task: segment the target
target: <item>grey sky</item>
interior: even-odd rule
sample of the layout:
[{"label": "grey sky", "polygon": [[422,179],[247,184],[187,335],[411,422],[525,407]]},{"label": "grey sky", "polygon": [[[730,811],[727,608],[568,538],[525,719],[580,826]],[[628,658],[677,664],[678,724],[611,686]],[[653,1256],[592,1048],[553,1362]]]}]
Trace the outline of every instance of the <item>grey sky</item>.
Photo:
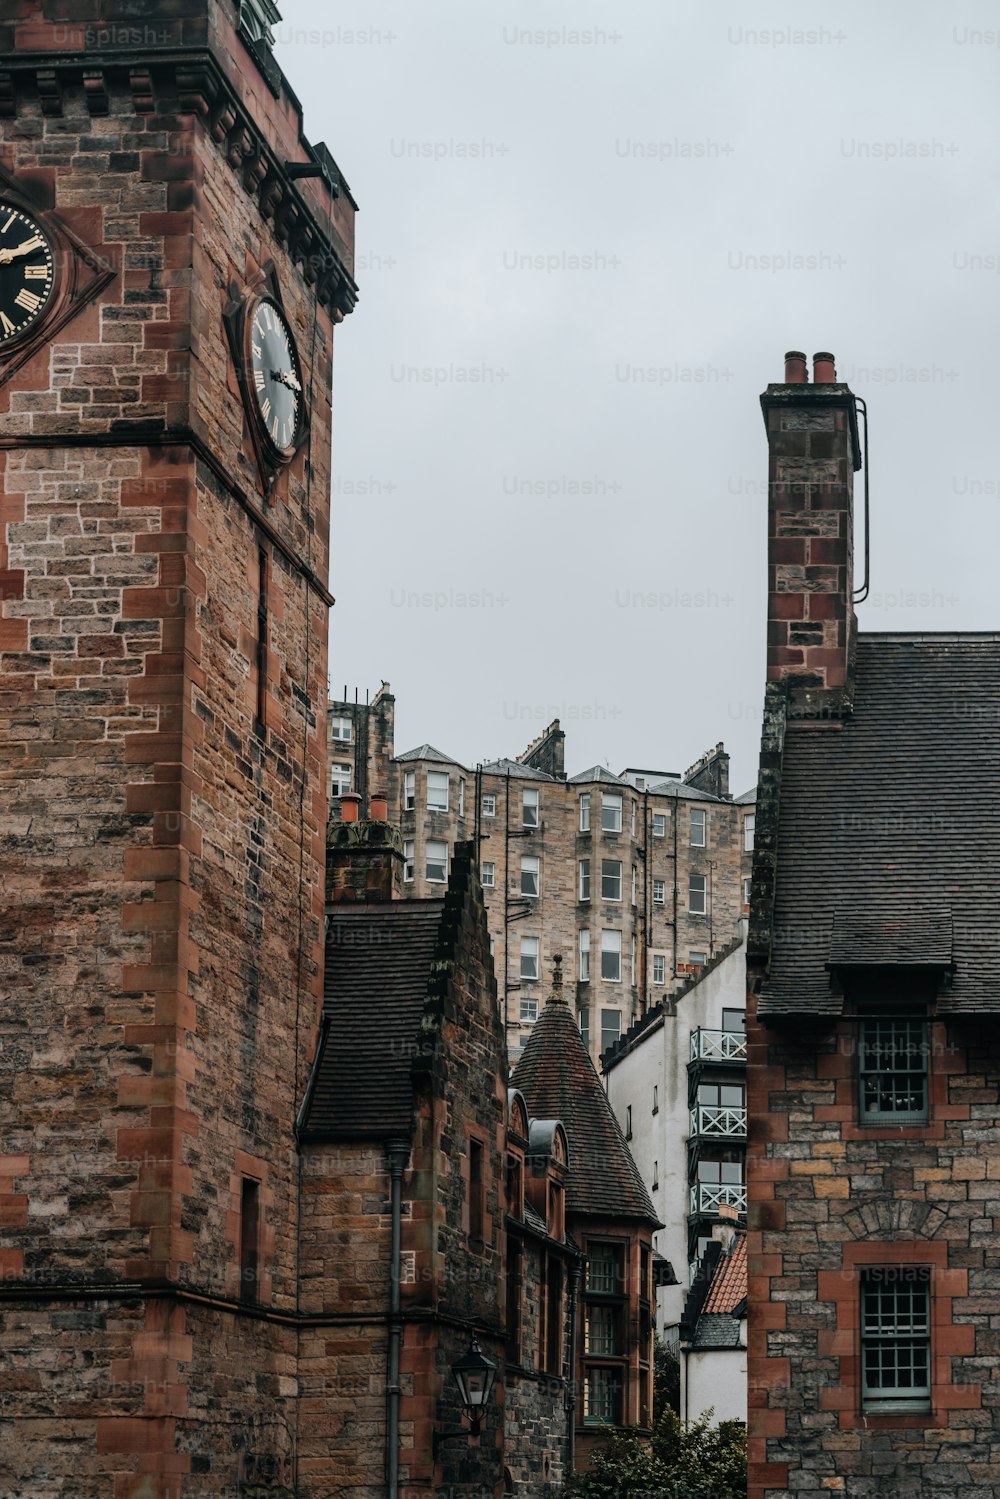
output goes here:
[{"label": "grey sky", "polygon": [[465,762],[518,751],[555,714],[563,720],[570,774],[596,761],[682,771],[711,742],[726,740],[737,793],[755,779],[764,665],[766,449],[757,395],[781,375],[786,348],[833,349],[841,377],[869,402],[872,452],[872,599],[860,612],[863,630],[995,629],[998,507],[997,312],[1000,295],[1000,8],[988,5],[674,5],[651,0],[523,4],[284,0],[275,52],[303,103],[308,138],[327,142],[358,199],[358,310],[340,330],[335,375],[332,683],[375,688],[384,675],[397,693],[397,749],[428,739]]}]

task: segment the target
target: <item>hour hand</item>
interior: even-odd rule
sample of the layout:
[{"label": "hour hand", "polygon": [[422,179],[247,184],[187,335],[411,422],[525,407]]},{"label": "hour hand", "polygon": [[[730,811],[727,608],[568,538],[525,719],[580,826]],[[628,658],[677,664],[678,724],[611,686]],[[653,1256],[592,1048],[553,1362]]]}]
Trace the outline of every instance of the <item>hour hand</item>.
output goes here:
[{"label": "hour hand", "polygon": [[39,247],[40,242],[36,240],[34,244],[27,241],[17,246],[0,249],[0,264],[8,264],[16,258],[30,253]]},{"label": "hour hand", "polygon": [[301,393],[302,388],[299,381],[291,371],[285,371],[271,370],[271,377],[291,390],[297,393]]}]

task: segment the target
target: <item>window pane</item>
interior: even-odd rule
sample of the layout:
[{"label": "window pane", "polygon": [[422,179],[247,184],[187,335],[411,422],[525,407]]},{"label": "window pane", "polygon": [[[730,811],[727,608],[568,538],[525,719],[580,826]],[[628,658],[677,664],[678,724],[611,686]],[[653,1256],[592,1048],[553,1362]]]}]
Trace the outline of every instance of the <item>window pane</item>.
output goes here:
[{"label": "window pane", "polygon": [[590,935],[589,930],[580,930],[579,935],[579,980],[583,982],[590,981]]},{"label": "window pane", "polygon": [[930,1347],[929,1324],[930,1318],[929,1269],[922,1266],[875,1267],[864,1273],[861,1295],[861,1326],[863,1394],[866,1405],[900,1402],[925,1403],[930,1393],[929,1362]]},{"label": "window pane", "polygon": [[403,878],[405,882],[413,882],[415,870],[414,843],[411,839],[410,841],[404,841],[403,848],[404,859]]},{"label": "window pane", "polygon": [[689,882],[689,910],[695,914],[705,914],[707,909],[706,900],[706,876],[700,875],[691,875]]},{"label": "window pane", "polygon": [[664,904],[665,900],[665,881],[653,879],[653,898],[654,904]]},{"label": "window pane", "polygon": [[612,832],[620,832],[622,828],[622,796],[618,794],[602,794],[602,830]]},{"label": "window pane", "polygon": [[618,983],[621,979],[621,945],[622,935],[620,931],[610,930],[603,930],[601,944],[601,978]]},{"label": "window pane", "polygon": [[588,1304],[586,1308],[585,1331],[585,1350],[587,1354],[600,1357],[614,1357],[620,1354],[620,1314],[618,1306],[603,1304]]},{"label": "window pane", "polygon": [[539,939],[532,937],[520,937],[520,977],[530,979],[538,979]]},{"label": "window pane", "polygon": [[496,803],[495,795],[483,795],[482,800],[482,816],[495,817]]},{"label": "window pane", "polygon": [[528,856],[523,856],[521,860],[521,895],[531,897],[538,897],[539,891],[540,861],[538,857]]},{"label": "window pane", "polygon": [[662,838],[666,836],[666,816],[663,814],[654,814],[653,821],[653,836]]},{"label": "window pane", "polygon": [[520,999],[520,1021],[528,1023],[533,1023],[538,1018],[538,1003],[537,999],[527,998]]},{"label": "window pane", "polygon": [[426,845],[426,877],[429,881],[440,882],[447,882],[448,846],[446,842],[430,840]]},{"label": "window pane", "polygon": [[495,884],[495,862],[484,862],[482,869],[482,883],[485,888],[492,888]]},{"label": "window pane", "polygon": [[691,809],[690,816],[690,842],[692,846],[703,848],[706,844],[706,812],[702,809]]},{"label": "window pane", "polygon": [[602,1053],[612,1046],[620,1039],[621,1031],[621,1013],[616,1010],[601,1009],[601,1049]]},{"label": "window pane", "polygon": [[587,1292],[597,1294],[612,1294],[619,1295],[624,1293],[624,1250],[618,1245],[589,1243],[587,1251],[588,1256],[587,1277]]},{"label": "window pane", "polygon": [[589,859],[579,860],[579,900],[589,900],[590,896],[590,863]]},{"label": "window pane", "polygon": [[579,823],[580,832],[590,831],[590,793],[582,793],[579,799],[579,808],[580,812]]},{"label": "window pane", "polygon": [[749,813],[744,820],[744,847],[745,851],[752,851],[754,847],[755,825],[755,816]]},{"label": "window pane", "polygon": [[665,981],[665,955],[657,954],[653,956],[653,981],[654,985],[663,985]]},{"label": "window pane", "polygon": [[860,1074],[862,1117],[868,1120],[886,1118],[920,1121],[927,1117],[927,1028],[923,1021],[874,1018],[861,1021]]},{"label": "window pane", "polygon": [[621,861],[602,860],[601,869],[601,889],[602,899],[618,901],[621,899],[622,865]]},{"label": "window pane", "polygon": [[522,824],[526,827],[538,827],[539,793],[535,790],[525,790],[522,797]]},{"label": "window pane", "polygon": [[409,771],[404,773],[404,808],[411,811],[415,806],[415,772]]},{"label": "window pane", "polygon": [[447,811],[449,803],[449,774],[440,772],[427,772],[427,805],[429,811]]}]

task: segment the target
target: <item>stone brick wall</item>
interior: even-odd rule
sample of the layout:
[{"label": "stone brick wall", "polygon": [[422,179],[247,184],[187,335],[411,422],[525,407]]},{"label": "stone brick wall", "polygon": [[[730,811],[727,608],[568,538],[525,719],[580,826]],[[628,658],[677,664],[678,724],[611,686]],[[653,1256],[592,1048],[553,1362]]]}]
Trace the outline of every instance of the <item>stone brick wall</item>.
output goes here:
[{"label": "stone brick wall", "polygon": [[[1000,1047],[987,1022],[931,1023],[929,1124],[899,1129],[856,1127],[856,1022],[846,1020],[803,1034],[801,1029],[751,1027],[749,1075],[749,1178],[751,1203],[749,1419],[752,1499],[832,1492],[858,1499],[951,1493],[958,1499],[979,1499],[1000,1484],[1000,1446],[991,1409],[998,1397],[995,1320],[1000,1297],[994,1244],[1000,1205],[1000,1152],[996,1140]],[[859,1410],[858,1313],[861,1269],[866,1265],[922,1267],[930,1277],[933,1312],[931,1413],[880,1415]]]},{"label": "stone brick wall", "polygon": [[[282,160],[302,156],[298,110],[286,92],[275,102],[235,33],[233,5],[196,0],[149,32],[149,48],[83,80],[77,64],[38,90],[25,49],[65,50],[75,25],[85,54],[111,3],[50,22],[25,0],[4,12],[16,112],[3,120],[2,165],[42,209],[50,207],[115,275],[101,292],[0,387],[5,498],[0,516],[0,886],[13,893],[0,916],[0,960],[18,1042],[0,1137],[13,1211],[25,1233],[3,1262],[18,1374],[0,1413],[0,1468],[16,1461],[17,1492],[42,1494],[43,1473],[87,1499],[216,1495],[268,1457],[288,1463],[295,1352],[293,1332],[270,1316],[296,1307],[295,1177],[292,1126],[319,1018],[325,841],[325,735],[331,313],[317,304],[316,272],[261,209],[249,120]],[[244,285],[273,260],[313,393],[311,475],[301,452],[264,504],[221,316],[232,281]],[[262,1316],[237,1316],[240,1179],[261,1182]],[[255,733],[258,547],[269,553],[266,734]],[[207,67],[184,75],[154,48],[209,41],[228,86]],[[349,246],[353,205],[310,182],[302,190]],[[60,1360],[80,1367],[88,1361],[69,1442]]]}]

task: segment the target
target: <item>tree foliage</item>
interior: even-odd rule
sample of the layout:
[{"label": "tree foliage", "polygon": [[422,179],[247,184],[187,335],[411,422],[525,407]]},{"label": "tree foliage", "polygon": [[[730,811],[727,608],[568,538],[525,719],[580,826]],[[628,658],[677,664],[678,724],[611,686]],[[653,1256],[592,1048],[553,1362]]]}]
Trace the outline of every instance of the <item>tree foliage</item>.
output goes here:
[{"label": "tree foliage", "polygon": [[596,1451],[590,1469],[573,1475],[560,1491],[560,1499],[746,1499],[746,1430],[741,1422],[726,1422],[717,1427],[711,1427],[711,1409],[685,1429],[676,1413],[668,1406],[657,1421],[650,1444],[644,1443],[636,1431],[612,1431],[604,1445]]}]

